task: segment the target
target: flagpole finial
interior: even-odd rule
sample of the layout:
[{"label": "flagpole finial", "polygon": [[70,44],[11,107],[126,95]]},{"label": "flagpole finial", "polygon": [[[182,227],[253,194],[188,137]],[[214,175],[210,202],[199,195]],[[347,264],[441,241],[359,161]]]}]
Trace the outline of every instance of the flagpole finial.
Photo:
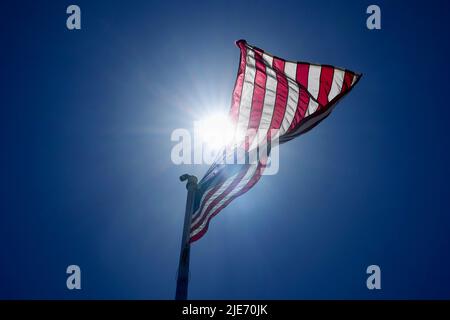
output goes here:
[{"label": "flagpole finial", "polygon": [[182,182],[187,180],[187,183],[186,188],[188,189],[192,187],[196,188],[198,180],[196,176],[187,174],[182,174],[184,175],[180,176],[180,181],[182,181]]}]

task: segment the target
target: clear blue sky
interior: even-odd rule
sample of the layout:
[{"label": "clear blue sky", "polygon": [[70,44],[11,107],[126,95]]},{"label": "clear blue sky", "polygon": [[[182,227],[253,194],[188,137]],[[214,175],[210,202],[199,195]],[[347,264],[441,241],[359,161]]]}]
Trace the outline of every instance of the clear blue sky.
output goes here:
[{"label": "clear blue sky", "polygon": [[[194,244],[191,251],[190,297],[196,299],[298,299],[327,298],[331,299],[450,298],[449,133],[450,109],[447,100],[449,78],[448,1],[189,1],[12,1],[2,4],[0,26],[2,140],[0,238],[0,298],[108,298],[173,299],[186,193],[177,176],[183,173],[204,174],[206,166],[174,166],[170,159],[170,134],[174,128],[192,128],[192,122],[208,110],[228,110],[240,54],[233,41],[241,38],[283,58],[342,66],[365,74],[355,89],[340,103],[331,116],[310,132],[282,146],[279,175],[264,177],[251,191],[234,201],[213,220],[206,236]],[[65,268],[72,263],[82,267],[82,291],[67,291]],[[365,25],[367,5],[377,3],[382,9],[382,31],[369,31]],[[82,10],[82,31],[70,31],[65,28],[67,5],[77,3]],[[382,291],[366,290],[366,266],[377,263],[382,270]]]}]

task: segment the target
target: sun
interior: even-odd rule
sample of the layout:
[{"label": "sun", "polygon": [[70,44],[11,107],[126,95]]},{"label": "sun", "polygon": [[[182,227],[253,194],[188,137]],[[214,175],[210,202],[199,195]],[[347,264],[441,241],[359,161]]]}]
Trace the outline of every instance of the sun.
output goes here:
[{"label": "sun", "polygon": [[199,137],[202,143],[212,150],[218,151],[224,147],[231,144],[235,136],[235,127],[226,114],[217,113],[215,114],[209,115],[200,120],[196,123]]}]

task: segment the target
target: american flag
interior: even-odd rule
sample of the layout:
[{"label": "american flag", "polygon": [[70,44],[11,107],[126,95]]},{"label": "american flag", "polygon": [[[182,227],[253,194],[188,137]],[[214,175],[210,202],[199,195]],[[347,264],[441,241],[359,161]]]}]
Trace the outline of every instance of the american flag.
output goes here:
[{"label": "american flag", "polygon": [[[338,101],[352,89],[359,80],[362,74],[328,65],[321,65],[303,62],[294,62],[279,58],[249,44],[244,39],[236,42],[240,50],[240,62],[232,97],[230,117],[236,129],[236,133],[244,133],[250,130],[257,133],[258,138],[239,139],[226,148],[242,148],[247,152],[276,139],[282,144],[308,131],[329,115]],[[216,161],[210,168],[200,182],[195,196],[190,235],[190,242],[198,240],[207,232],[210,220],[229,204],[232,200],[248,191],[258,182],[266,165],[264,161],[240,164],[225,164],[221,161]]]}]

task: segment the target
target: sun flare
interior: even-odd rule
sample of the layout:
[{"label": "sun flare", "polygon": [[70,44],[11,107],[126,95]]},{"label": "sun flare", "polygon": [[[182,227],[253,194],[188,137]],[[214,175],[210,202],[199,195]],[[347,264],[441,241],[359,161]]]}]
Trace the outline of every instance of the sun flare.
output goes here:
[{"label": "sun flare", "polygon": [[224,147],[232,143],[235,135],[235,127],[226,114],[219,114],[215,114],[209,115],[197,122],[197,128],[199,136],[202,142],[209,148],[213,150],[219,150]]}]

